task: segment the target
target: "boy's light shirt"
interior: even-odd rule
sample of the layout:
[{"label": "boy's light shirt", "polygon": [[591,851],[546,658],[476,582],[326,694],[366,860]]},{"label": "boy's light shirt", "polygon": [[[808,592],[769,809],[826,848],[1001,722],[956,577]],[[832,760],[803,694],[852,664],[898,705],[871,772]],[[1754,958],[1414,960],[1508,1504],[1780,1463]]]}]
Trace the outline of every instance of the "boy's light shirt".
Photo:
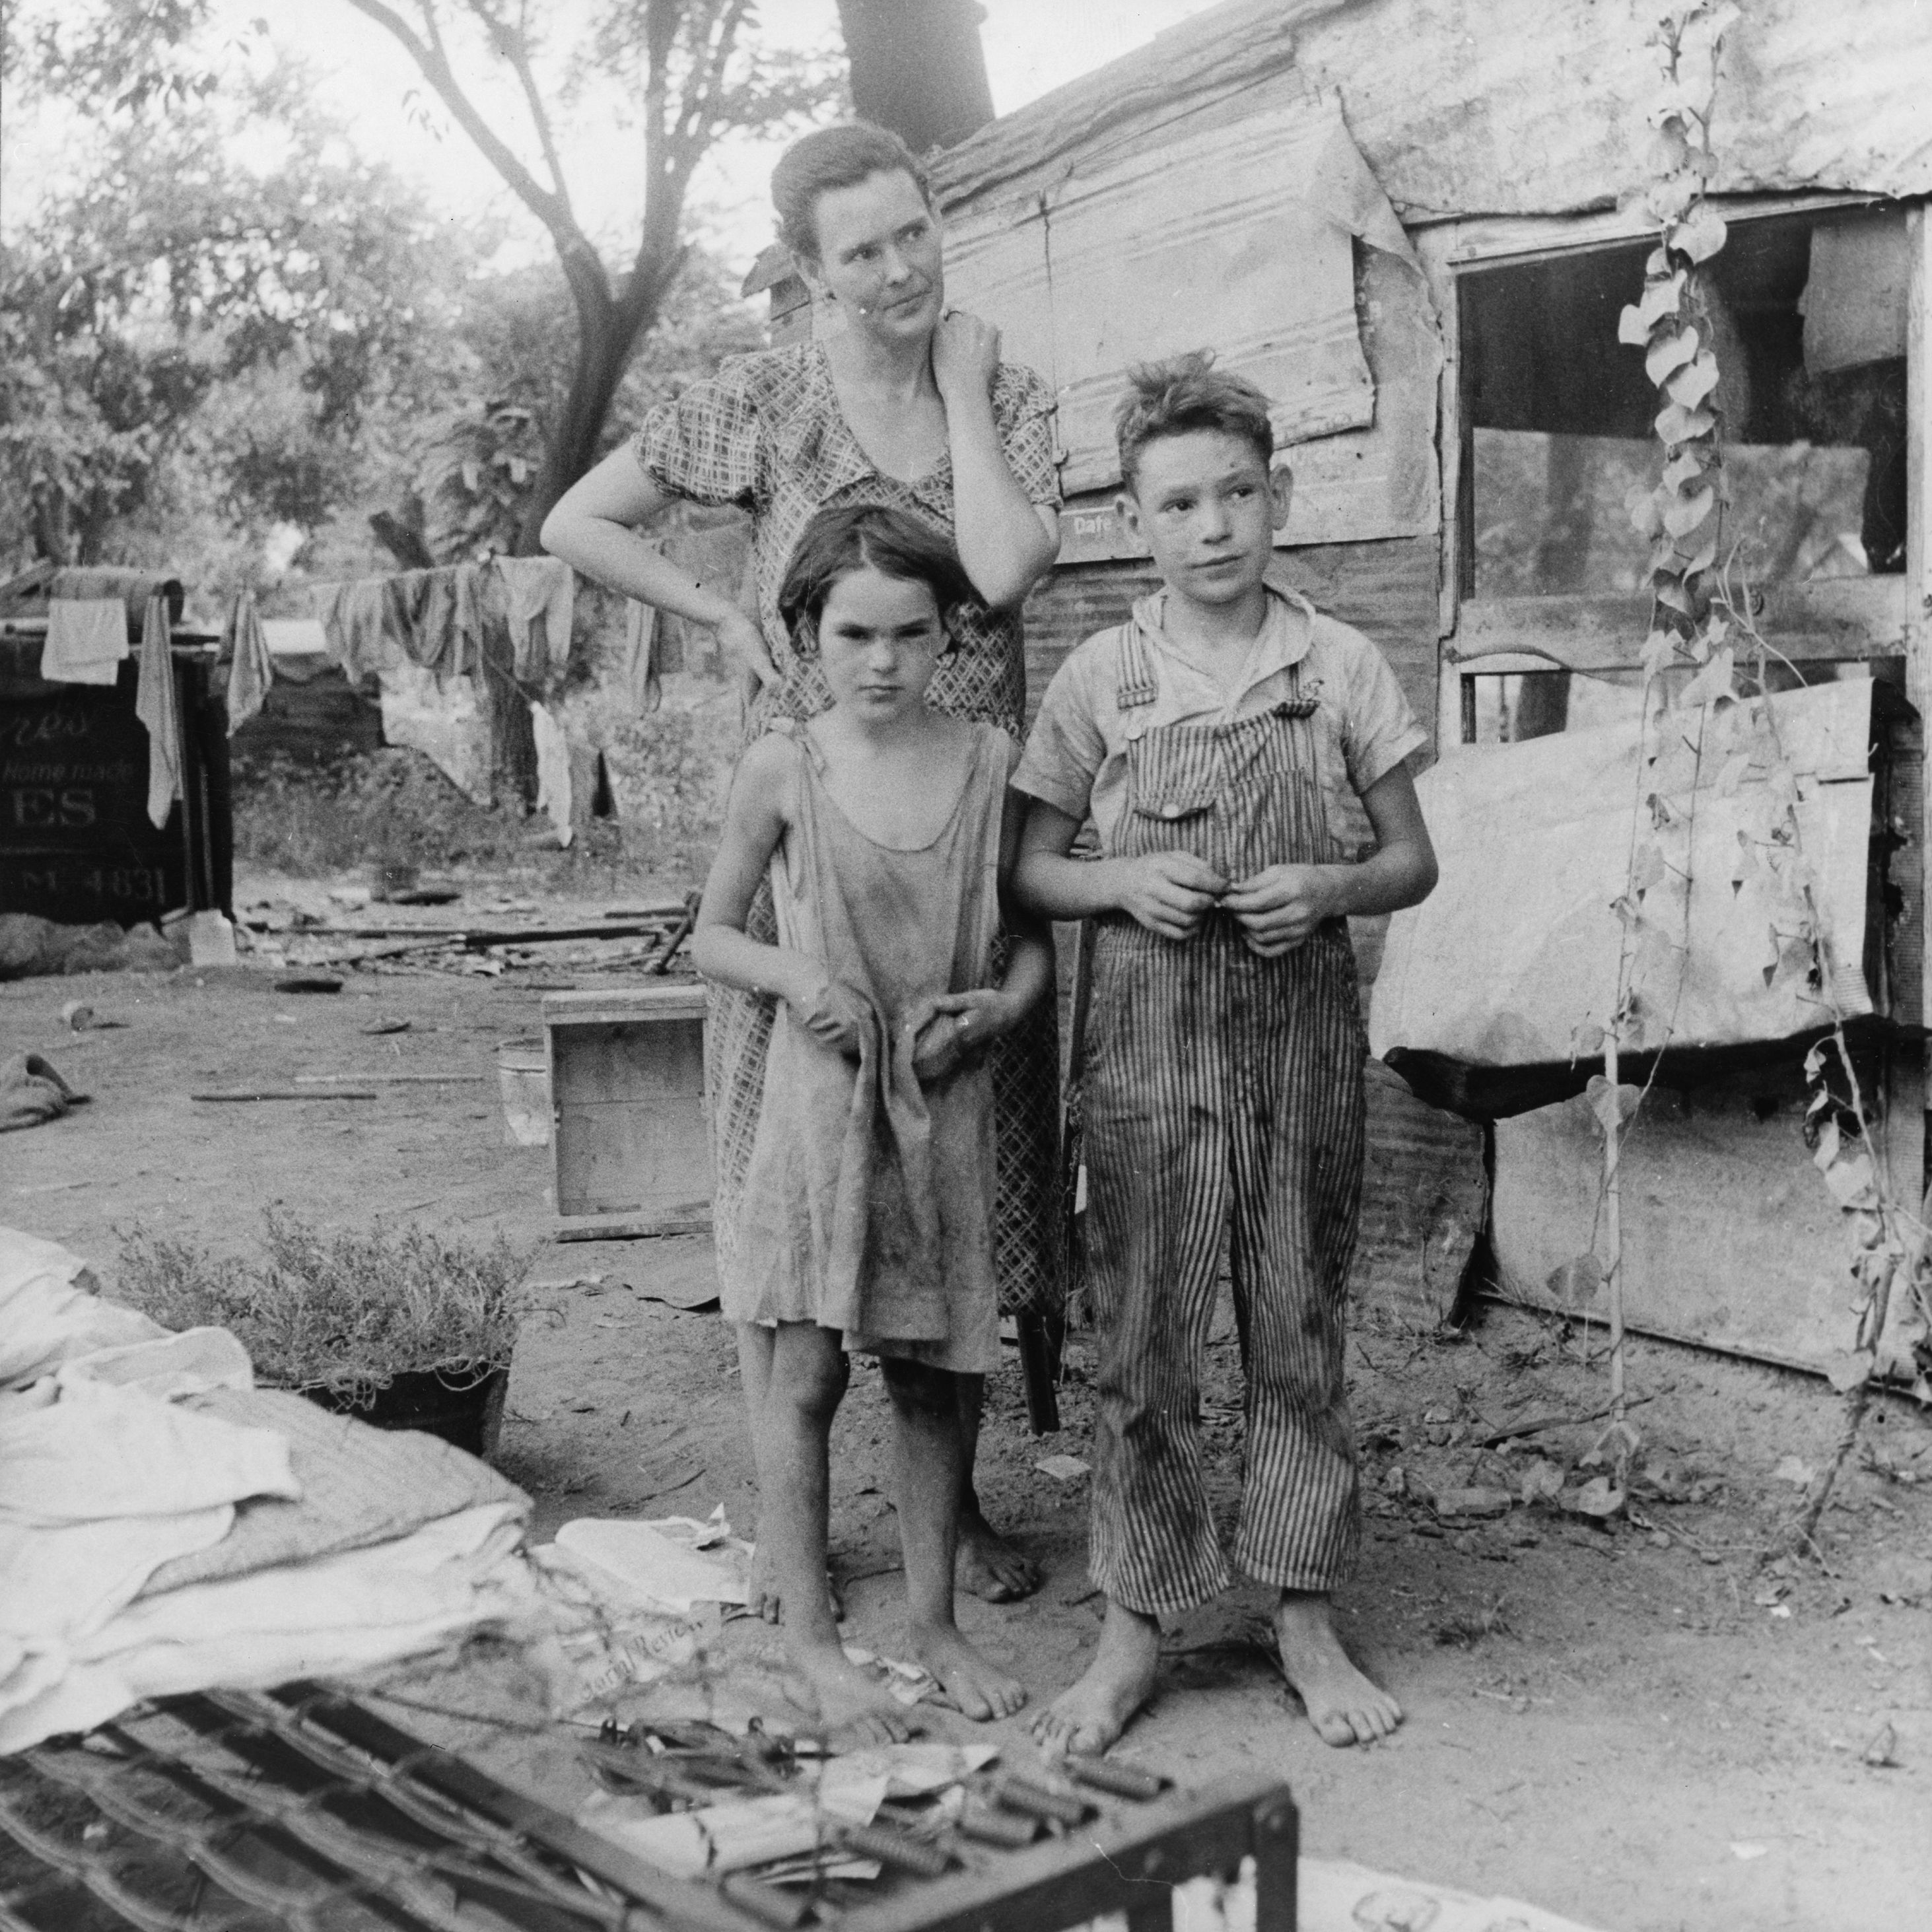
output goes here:
[{"label": "boy's light shirt", "polygon": [[1330,802],[1330,830],[1366,826],[1355,800],[1426,740],[1391,670],[1376,646],[1356,629],[1317,611],[1304,597],[1270,586],[1266,619],[1230,688],[1204,657],[1164,632],[1165,590],[1138,601],[1132,619],[1150,645],[1159,690],[1154,702],[1123,712],[1118,706],[1120,670],[1115,628],[1094,634],[1075,649],[1052,679],[1012,784],[1078,819],[1091,815],[1104,852],[1114,850],[1114,834],[1128,805],[1128,750],[1132,739],[1170,724],[1233,722],[1266,710],[1292,695],[1292,668],[1300,665],[1299,694],[1318,699],[1315,734],[1321,784]]}]

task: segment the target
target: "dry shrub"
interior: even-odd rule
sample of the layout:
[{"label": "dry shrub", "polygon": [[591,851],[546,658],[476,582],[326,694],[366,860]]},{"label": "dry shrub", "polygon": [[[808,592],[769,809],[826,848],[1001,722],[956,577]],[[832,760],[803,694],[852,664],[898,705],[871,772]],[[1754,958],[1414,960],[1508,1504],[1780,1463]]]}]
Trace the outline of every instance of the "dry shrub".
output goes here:
[{"label": "dry shrub", "polygon": [[118,1296],[170,1330],[209,1325],[227,1328],[243,1343],[262,1382],[298,1390],[325,1388],[365,1405],[398,1374],[449,1366],[476,1381],[509,1364],[525,1302],[520,1290],[530,1258],[502,1236],[487,1247],[439,1236],[419,1226],[326,1234],[298,1217],[271,1210],[265,1214],[262,1258],[216,1254],[190,1240],[163,1238],[138,1229],[123,1237]]}]

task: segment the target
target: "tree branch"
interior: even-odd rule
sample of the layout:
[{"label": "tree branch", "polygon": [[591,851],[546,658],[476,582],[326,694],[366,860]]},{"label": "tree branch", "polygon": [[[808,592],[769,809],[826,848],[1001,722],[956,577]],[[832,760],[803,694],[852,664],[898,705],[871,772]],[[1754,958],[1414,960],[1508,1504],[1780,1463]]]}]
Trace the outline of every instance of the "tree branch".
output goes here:
[{"label": "tree branch", "polygon": [[595,253],[578,226],[567,200],[560,194],[548,191],[489,125],[464,91],[450,64],[432,13],[425,9],[424,19],[430,38],[426,42],[400,14],[382,0],[346,0],[347,4],[382,28],[404,47],[443,104],[508,186],[548,229],[566,260],[578,251],[595,260]]},{"label": "tree branch", "polygon": [[558,200],[568,212],[570,203],[560,158],[555,144],[550,121],[538,91],[530,61],[527,34],[521,22],[514,27],[499,22],[485,10],[484,0],[470,0],[472,10],[490,31],[496,51],[511,67],[518,80]]}]

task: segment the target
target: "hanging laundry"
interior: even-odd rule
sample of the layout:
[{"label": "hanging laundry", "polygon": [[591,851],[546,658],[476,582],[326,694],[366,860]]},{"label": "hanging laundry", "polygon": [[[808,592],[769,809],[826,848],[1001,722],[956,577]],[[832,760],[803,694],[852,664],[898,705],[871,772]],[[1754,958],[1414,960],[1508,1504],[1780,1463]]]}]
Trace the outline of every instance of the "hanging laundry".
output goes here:
[{"label": "hanging laundry", "polygon": [[482,621],[479,605],[480,567],[472,564],[441,568],[428,573],[427,595],[416,638],[404,646],[413,662],[434,671],[442,682],[465,674],[480,655]]},{"label": "hanging laundry", "polygon": [[158,594],[149,599],[143,626],[135,712],[149,734],[148,814],[158,830],[166,824],[173,800],[181,795],[181,740],[167,603],[165,596]]},{"label": "hanging laundry", "polygon": [[538,770],[537,810],[548,812],[562,846],[568,847],[574,835],[572,818],[573,791],[568,741],[560,725],[547,706],[532,702],[530,710]]},{"label": "hanging laundry", "polygon": [[384,578],[370,578],[327,587],[322,604],[322,620],[331,652],[352,685],[369,673],[379,673],[386,663],[384,625],[386,602]]},{"label": "hanging laundry", "polygon": [[662,687],[656,659],[657,613],[655,608],[636,599],[627,599],[626,682],[633,712],[640,716],[657,710],[662,702]]},{"label": "hanging laundry", "polygon": [[228,731],[231,736],[262,710],[274,677],[273,662],[252,592],[244,589],[236,596],[225,629],[224,646],[232,657],[226,696]]},{"label": "hanging laundry", "polygon": [[127,608],[119,598],[98,597],[83,598],[57,598],[50,600],[47,628],[40,664],[40,676],[48,681],[111,687],[116,681],[119,663],[129,653]]},{"label": "hanging laundry", "polygon": [[556,557],[496,557],[493,561],[506,587],[514,658],[513,674],[520,686],[542,688],[562,674],[568,662],[574,612],[574,578],[570,566]]}]

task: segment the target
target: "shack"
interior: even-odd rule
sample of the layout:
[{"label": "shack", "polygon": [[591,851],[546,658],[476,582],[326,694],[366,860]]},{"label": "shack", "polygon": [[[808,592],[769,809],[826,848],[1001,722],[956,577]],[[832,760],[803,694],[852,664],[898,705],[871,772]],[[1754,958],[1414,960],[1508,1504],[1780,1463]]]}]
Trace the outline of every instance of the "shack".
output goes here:
[{"label": "shack", "polygon": [[[947,229],[950,297],[998,321],[1010,354],[1040,369],[1055,388],[1066,502],[1060,566],[1027,608],[1030,689],[1035,699],[1072,645],[1124,615],[1149,574],[1111,509],[1118,483],[1107,416],[1127,364],[1205,344],[1268,389],[1297,490],[1280,550],[1282,578],[1376,640],[1441,748],[1577,729],[1633,706],[1651,607],[1624,493],[1659,463],[1642,355],[1617,341],[1618,311],[1639,294],[1655,224],[1636,203],[1659,84],[1654,0],[1226,0],[1127,56],[984,128],[932,163]],[[1874,1050],[1894,1186],[1914,1202],[1924,1190],[1925,797],[1916,720],[1932,694],[1932,396],[1928,287],[1932,152],[1912,75],[1932,59],[1932,19],[1911,0],[1872,0],[1854,10],[1757,0],[1729,30],[1718,86],[1712,201],[1730,230],[1707,279],[1720,356],[1732,530],[1750,536],[1758,624],[1799,682],[1870,677],[1886,819],[1870,888],[1883,950]],[[1841,1233],[1797,1132],[1802,1088],[1790,1054],[1733,1077],[1674,1071],[1630,1151],[1641,1209],[1624,1269],[1634,1325],[1807,1366],[1847,1346]],[[1472,1248],[1467,1182],[1430,1189],[1468,1158],[1456,1122],[1414,1102],[1372,1066],[1370,1270],[1414,1306],[1441,1310]],[[1481,1277],[1505,1295],[1544,1301],[1548,1273],[1588,1238],[1595,1184],[1559,1106],[1488,1125],[1483,1151],[1495,1193]],[[813,326],[805,290],[767,257],[776,340]],[[1376,977],[1378,934],[1357,938],[1366,991]]]}]

